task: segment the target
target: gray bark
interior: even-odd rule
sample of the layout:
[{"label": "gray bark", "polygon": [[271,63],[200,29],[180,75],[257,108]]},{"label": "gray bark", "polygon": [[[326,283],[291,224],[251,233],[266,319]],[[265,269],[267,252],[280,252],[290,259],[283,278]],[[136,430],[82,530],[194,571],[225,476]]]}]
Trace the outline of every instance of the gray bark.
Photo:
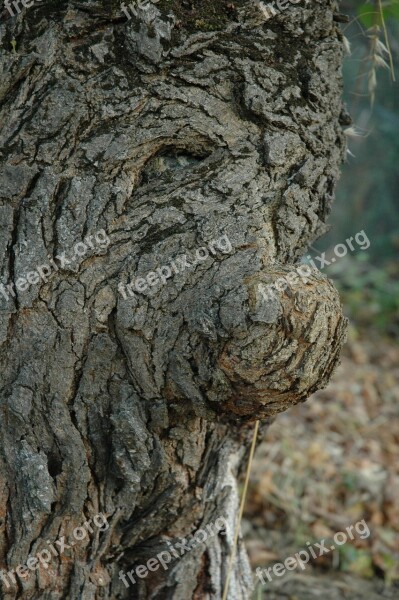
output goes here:
[{"label": "gray bark", "polygon": [[[267,303],[259,293],[258,283],[268,284],[290,271],[312,242],[324,232],[345,147],[342,129],[341,80],[342,40],[333,15],[338,10],[334,0],[317,0],[291,5],[268,21],[255,2],[205,1],[199,9],[187,2],[161,0],[127,20],[117,3],[71,2],[38,2],[12,19],[4,8],[1,21],[1,165],[0,238],[1,282],[10,284],[53,259],[58,268],[45,280],[0,298],[1,422],[0,481],[0,568],[9,571],[61,536],[69,539],[74,528],[100,512],[106,514],[111,527],[89,537],[9,588],[3,583],[1,598],[50,600],[115,598],[214,599],[221,598],[237,511],[237,477],[244,463],[255,419],[262,419],[262,431],[277,413],[304,399],[327,382],[338,359],[346,325],[333,284],[316,272]],[[117,575],[153,557],[172,542],[212,523],[223,515],[231,526],[173,563],[167,571],[155,571],[127,589]],[[212,243],[224,235],[232,244],[231,252],[215,251],[205,260],[170,277],[167,282],[124,297],[117,288]],[[228,597],[233,600],[249,598],[252,578],[241,542]],[[72,257],[74,246],[104,228],[111,243],[96,245],[61,267],[56,256]]]}]

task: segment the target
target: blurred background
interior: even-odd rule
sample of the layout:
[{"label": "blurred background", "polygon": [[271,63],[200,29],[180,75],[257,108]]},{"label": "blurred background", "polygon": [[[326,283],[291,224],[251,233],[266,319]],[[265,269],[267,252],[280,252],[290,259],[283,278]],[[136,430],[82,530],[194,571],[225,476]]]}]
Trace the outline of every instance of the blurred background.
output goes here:
[{"label": "blurred background", "polygon": [[[323,538],[331,545],[334,534],[364,518],[372,534],[364,540],[359,536],[307,565],[306,569],[290,571],[263,586],[258,578],[254,598],[309,600],[321,596],[325,599],[399,599],[399,200],[399,0],[342,0],[340,11],[350,18],[341,25],[348,50],[344,70],[346,108],[352,119],[344,128],[348,136],[349,151],[330,220],[331,230],[310,249],[309,256],[332,255],[334,247],[363,230],[370,242],[370,247],[363,251],[354,242],[354,249],[323,270],[340,291],[346,314],[350,320],[349,336],[341,364],[328,388],[314,395],[309,401],[280,415],[268,430],[256,454],[250,481],[243,530],[253,570],[270,567]],[[389,44],[384,33],[385,21]],[[387,52],[391,48],[392,62]]]}]

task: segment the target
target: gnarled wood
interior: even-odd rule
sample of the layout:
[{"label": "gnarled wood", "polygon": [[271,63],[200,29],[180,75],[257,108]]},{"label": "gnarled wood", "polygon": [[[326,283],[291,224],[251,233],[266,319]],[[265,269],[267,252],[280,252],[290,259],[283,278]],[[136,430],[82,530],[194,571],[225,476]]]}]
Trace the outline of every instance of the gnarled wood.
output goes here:
[{"label": "gnarled wood", "polygon": [[[25,600],[156,598],[161,599],[220,598],[233,537],[237,503],[236,477],[257,418],[266,426],[272,416],[326,384],[338,357],[346,328],[335,289],[318,272],[266,303],[257,287],[289,272],[313,240],[324,232],[345,145],[340,124],[342,39],[333,18],[336,1],[320,0],[292,5],[268,22],[256,2],[211,0],[194,7],[188,2],[159,0],[127,20],[116,2],[37,2],[13,19],[3,10],[0,90],[3,157],[0,209],[2,282],[11,285],[42,265],[56,264],[47,279],[0,295],[1,417],[1,463],[0,568],[14,569],[47,545],[45,540],[70,539],[73,529],[100,512],[106,514],[111,527],[90,536],[13,586],[2,585],[3,598]],[[118,575],[168,549],[167,542],[187,535],[223,516],[230,527],[174,562],[167,571],[159,569],[128,589]],[[248,598],[252,576],[241,544],[228,597],[234,600]],[[190,265],[154,285],[127,293],[128,284],[175,262],[185,254]],[[91,235],[91,246],[80,256],[74,250]],[[208,257],[191,264],[200,247],[208,248]],[[232,245],[221,252],[214,243],[223,237]]]}]

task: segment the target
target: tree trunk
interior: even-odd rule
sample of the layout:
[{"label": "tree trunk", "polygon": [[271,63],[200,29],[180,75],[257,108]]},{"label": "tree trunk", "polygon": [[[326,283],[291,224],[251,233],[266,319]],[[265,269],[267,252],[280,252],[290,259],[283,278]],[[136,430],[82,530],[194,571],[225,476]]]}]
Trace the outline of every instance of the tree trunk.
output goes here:
[{"label": "tree trunk", "polygon": [[[334,19],[335,0],[285,1],[271,18],[259,2],[165,0],[127,7],[127,17],[117,2],[35,2],[13,17],[4,7],[1,23],[1,136],[3,155],[0,213],[1,241],[0,343],[1,369],[0,539],[1,599],[221,599],[237,516],[238,496],[236,479],[245,460],[256,418],[262,420],[261,433],[274,416],[326,384],[337,361],[346,326],[335,288],[316,270],[267,300],[259,288],[289,274],[312,241],[323,233],[346,143],[340,127],[342,38]],[[240,543],[227,598],[237,600],[249,598],[252,580],[244,549]],[[208,531],[208,539],[172,556],[170,549],[199,530]],[[142,575],[135,570],[163,551],[171,555],[170,562]],[[39,562],[8,576],[41,552]],[[86,528],[87,535],[78,542],[75,527]],[[54,544],[64,537],[70,548]]]}]

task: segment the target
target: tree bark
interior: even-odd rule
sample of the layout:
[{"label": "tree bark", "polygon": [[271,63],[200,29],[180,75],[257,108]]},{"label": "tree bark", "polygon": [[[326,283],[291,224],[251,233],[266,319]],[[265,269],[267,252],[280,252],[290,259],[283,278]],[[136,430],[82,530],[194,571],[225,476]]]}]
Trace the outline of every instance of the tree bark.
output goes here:
[{"label": "tree bark", "polygon": [[[164,0],[132,9],[128,20],[117,2],[37,2],[12,18],[4,7],[1,22],[1,104],[2,180],[0,206],[1,280],[5,286],[0,296],[1,418],[0,491],[0,568],[10,571],[62,536],[70,540],[75,527],[103,512],[110,528],[94,532],[14,584],[1,583],[1,599],[221,599],[237,514],[237,478],[247,453],[255,419],[262,419],[262,432],[274,416],[326,384],[337,361],[346,329],[337,293],[330,282],[316,270],[267,302],[259,292],[259,283],[268,284],[290,273],[311,242],[323,234],[346,145],[340,124],[342,40],[333,16],[338,7],[334,0],[314,0],[288,5],[269,20],[258,2]],[[118,575],[135,567],[222,516],[229,526],[177,559],[127,587]],[[235,600],[249,598],[252,576],[240,542],[228,596]],[[127,284],[167,266],[172,271],[166,280],[134,289]],[[46,264],[52,271],[27,287],[17,281]],[[223,238],[232,248],[217,249],[214,242]],[[198,248],[207,248],[206,260],[198,259]],[[190,265],[181,268],[183,254]]]}]

